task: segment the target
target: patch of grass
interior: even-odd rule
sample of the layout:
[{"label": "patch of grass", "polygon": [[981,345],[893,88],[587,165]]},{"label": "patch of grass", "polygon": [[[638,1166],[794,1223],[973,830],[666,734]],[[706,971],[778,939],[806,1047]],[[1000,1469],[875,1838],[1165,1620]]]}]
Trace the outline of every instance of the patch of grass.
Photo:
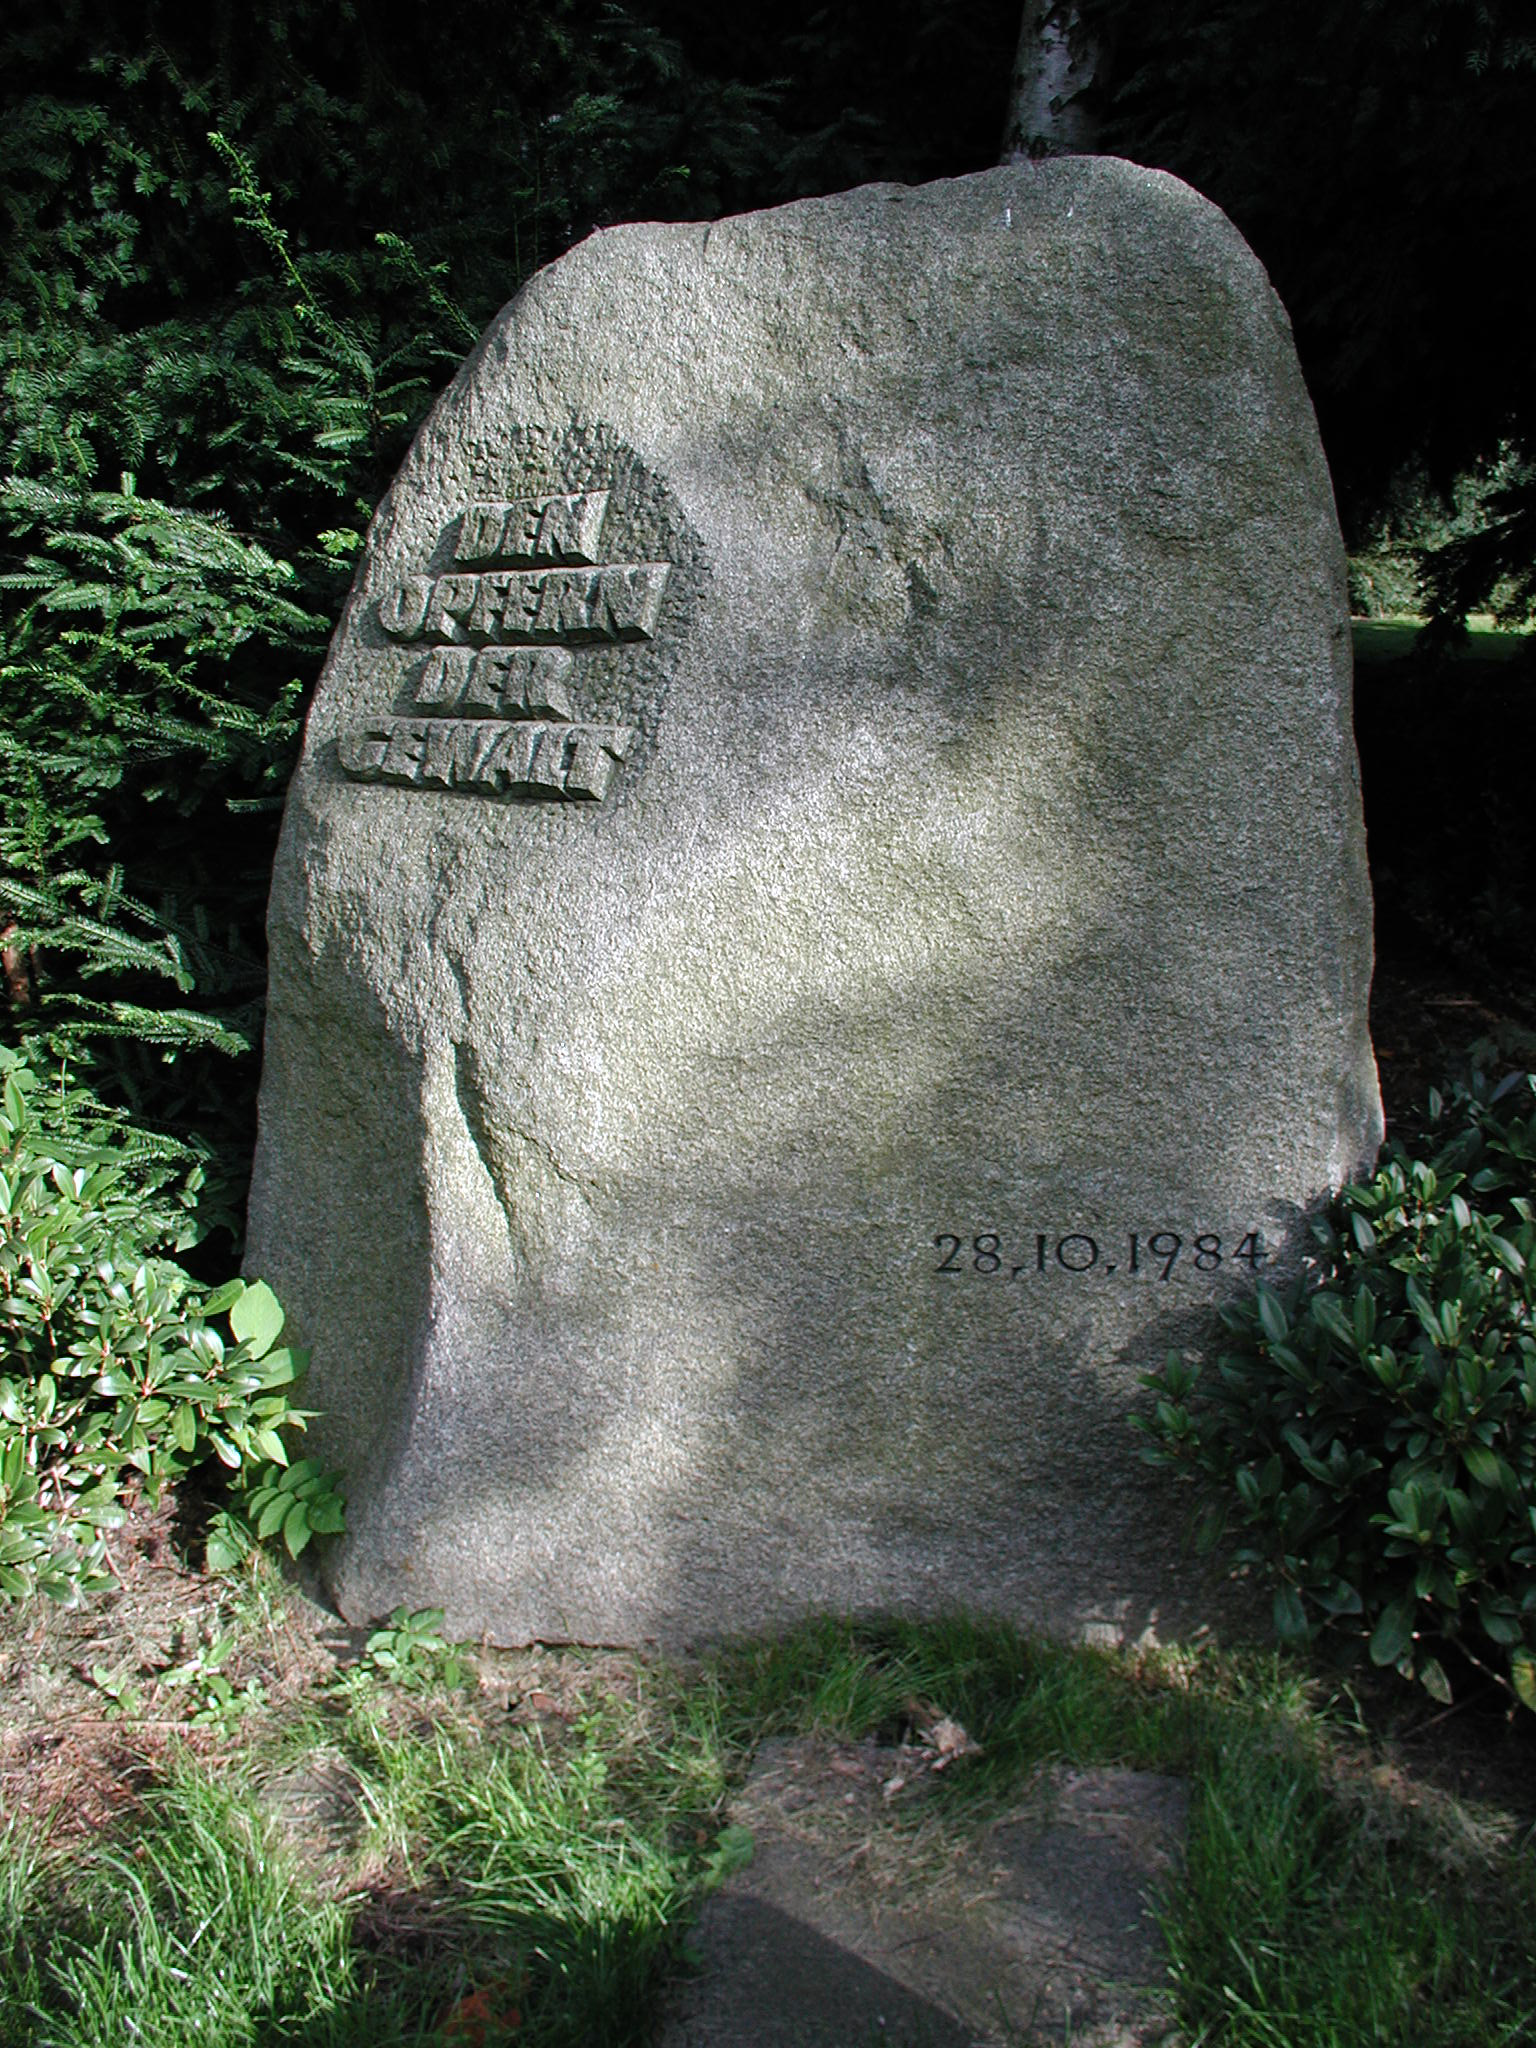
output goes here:
[{"label": "patch of grass", "polygon": [[[0,1844],[0,2039],[17,2048],[102,2048],[129,2041],[147,2048],[253,2048],[298,2040],[312,2048],[381,2048],[436,2041],[457,2012],[473,2039],[511,2037],[564,2048],[640,2040],[656,1961],[678,1915],[695,1852],[670,1840],[665,1811],[626,1814],[607,1791],[608,1759],[588,1735],[554,1757],[538,1741],[488,1742],[467,1719],[393,1727],[383,1695],[353,1699],[340,1727],[319,1723],[343,1760],[358,1814],[353,1847],[339,1858],[316,1857],[302,1827],[285,1830],[259,1789],[259,1772],[180,1756],[143,1798],[131,1823],[87,1851],[66,1857],[13,1830]],[[293,1758],[292,1741],[274,1746],[272,1760]]]},{"label": "patch of grass", "polygon": [[710,1670],[728,1749],[743,1754],[762,1735],[818,1730],[844,1737],[900,1733],[919,1702],[955,1716],[982,1745],[981,1754],[933,1788],[944,1801],[991,1806],[1007,1799],[1043,1764],[1113,1764],[1176,1771],[1191,1778],[1191,1828],[1185,1863],[1160,1907],[1179,2022],[1193,2048],[1492,2048],[1536,2039],[1536,1967],[1528,1932],[1536,1920],[1536,1864],[1530,1839],[1519,1845],[1428,1802],[1422,1811],[1373,1779],[1363,1729],[1323,1705],[1297,1664],[1277,1654],[1159,1651],[1123,1655],[1030,1642],[1004,1626],[961,1621],[862,1628],[827,1622],[720,1653]]},{"label": "patch of grass", "polygon": [[705,1668],[699,1683],[715,1690],[723,1742],[729,1751],[747,1752],[765,1735],[818,1731],[853,1738],[879,1733],[894,1739],[924,1707],[952,1716],[981,1744],[981,1754],[953,1784],[1011,1786],[1046,1762],[1109,1763],[1187,1769],[1200,1708],[1187,1683],[1189,1664],[1150,1653],[1136,1658],[1030,1640],[1004,1624],[956,1617],[936,1623],[854,1624],[821,1620],[775,1639],[723,1649]]},{"label": "patch of grass", "polygon": [[1431,1820],[1377,1798],[1352,1799],[1328,1776],[1314,1727],[1284,1727],[1256,1714],[1205,1744],[1195,1770],[1186,1870],[1161,1913],[1181,2020],[1194,2042],[1224,2048],[1498,2048],[1531,2041],[1536,2025],[1536,1983],[1528,1934],[1536,1911],[1536,1877],[1528,1848],[1469,1867]]},{"label": "patch of grass", "polygon": [[[1354,619],[1350,627],[1355,660],[1370,663],[1402,660],[1416,653],[1427,622],[1411,615],[1377,619]],[[1529,657],[1533,644],[1533,630],[1498,627],[1488,616],[1475,614],[1468,619],[1466,636],[1451,644],[1444,650],[1451,660],[1462,661],[1504,662]]]},{"label": "patch of grass", "polygon": [[18,2043],[27,2039],[31,2016],[42,1990],[35,1932],[45,1922],[39,1909],[43,1890],[42,1839],[39,1829],[12,1817],[0,1830],[0,2039]]},{"label": "patch of grass", "polygon": [[506,1960],[506,1976],[521,1985],[525,2027],[549,2042],[594,2043],[625,2039],[643,2015],[650,1975],[687,1890],[686,1873],[665,1835],[620,1814],[605,1793],[606,1765],[600,1750],[585,1741],[555,1768],[532,1746],[493,1749],[467,1771],[455,1749],[440,1742],[420,1759],[425,1823],[415,1870],[418,1890],[443,1897],[467,1930],[496,1939]]},{"label": "patch of grass", "polygon": [[619,2047],[648,2040],[657,1998],[717,1856],[726,1797],[764,1737],[806,1733],[897,1741],[936,1712],[960,1721],[981,1750],[931,1782],[922,1825],[979,1826],[1048,1764],[1124,1764],[1182,1772],[1192,1780],[1191,1832],[1184,1868],[1159,1905],[1180,2026],[1199,2048],[1470,2048],[1528,2040],[1536,2026],[1536,1966],[1528,1952],[1536,1889],[1530,1844],[1448,1826],[1376,1784],[1361,1730],[1320,1706],[1299,1668],[1273,1655],[1157,1650],[1117,1653],[1040,1644],[998,1624],[960,1619],[938,1624],[815,1622],[771,1640],[727,1645],[689,1668],[551,1655],[541,1665],[560,1710],[521,1719],[454,1693],[426,1694],[366,1673],[223,1731],[216,1758],[174,1753],[116,1823],[84,1844],[15,1828],[0,1837],[0,2039],[19,2048],[181,2048],[372,2047],[473,2041]]},{"label": "patch of grass", "polygon": [[674,1837],[675,1803],[649,1785],[623,1784],[597,1720],[578,1726],[553,1750],[534,1734],[514,1741],[489,1739],[466,1717],[440,1719],[403,1732],[393,1730],[381,1699],[355,1701],[341,1742],[364,1822],[358,1847],[378,1923],[386,1927],[392,1912],[445,1954],[460,1951],[468,1975],[516,1985],[523,2037],[551,2043],[621,2042],[635,2037],[644,2015],[649,1981],[689,1888],[689,1854]]},{"label": "patch of grass", "polygon": [[44,2048],[101,2048],[131,2041],[138,2048],[182,2048],[193,2042],[221,2048],[301,2040],[312,2047],[364,2041],[390,2044],[430,2040],[418,1996],[378,1982],[351,1940],[351,1913],[305,1881],[296,1860],[240,1782],[186,1759],[145,1795],[135,1827],[67,1862],[36,1841],[6,1846],[26,1883],[26,1930],[12,1946],[7,2041]]}]

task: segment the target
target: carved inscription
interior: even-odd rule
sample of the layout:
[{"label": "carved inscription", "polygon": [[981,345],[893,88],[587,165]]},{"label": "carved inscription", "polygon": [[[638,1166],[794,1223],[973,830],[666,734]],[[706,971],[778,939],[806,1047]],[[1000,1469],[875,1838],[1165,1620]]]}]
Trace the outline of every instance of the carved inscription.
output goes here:
[{"label": "carved inscription", "polygon": [[1040,1275],[1097,1273],[1106,1277],[1122,1270],[1132,1275],[1151,1275],[1167,1283],[1183,1253],[1187,1265],[1203,1275],[1219,1271],[1225,1262],[1254,1271],[1270,1260],[1260,1230],[1248,1229],[1235,1244],[1214,1232],[1200,1232],[1187,1237],[1170,1228],[1130,1231],[1124,1239],[1102,1241],[1088,1232],[1034,1232],[1032,1240],[1008,1243],[998,1231],[984,1230],[968,1239],[961,1233],[940,1232],[931,1239],[941,1257],[933,1270],[946,1275],[971,1274],[1017,1281]]},{"label": "carved inscription", "polygon": [[533,497],[471,500],[458,515],[453,560],[466,566],[440,576],[407,574],[385,588],[376,606],[380,627],[396,642],[428,644],[403,700],[412,715],[387,717],[338,738],[336,758],[353,781],[472,792],[491,797],[601,802],[637,736],[630,726],[585,722],[578,717],[580,669],[572,648],[640,642],[655,635],[672,566],[668,561],[604,562],[599,553],[611,497],[607,489]]},{"label": "carved inscription", "polygon": [[403,640],[485,641],[519,644],[645,640],[653,637],[670,569],[667,563],[605,565],[597,568],[542,570],[497,570],[432,577],[410,576],[386,590],[379,603],[379,622],[392,637]]},{"label": "carved inscription", "polygon": [[466,790],[489,796],[550,796],[580,801],[601,801],[632,742],[633,730],[623,727],[433,718],[388,718],[341,737],[337,750],[343,770],[355,780],[418,787]]},{"label": "carved inscription", "polygon": [[422,711],[444,714],[462,711],[507,717],[574,719],[570,691],[572,656],[560,649],[538,649],[438,647],[419,670],[412,702]]},{"label": "carved inscription", "polygon": [[607,491],[510,501],[476,501],[469,504],[461,516],[455,558],[462,562],[597,564],[597,549],[609,498]]}]

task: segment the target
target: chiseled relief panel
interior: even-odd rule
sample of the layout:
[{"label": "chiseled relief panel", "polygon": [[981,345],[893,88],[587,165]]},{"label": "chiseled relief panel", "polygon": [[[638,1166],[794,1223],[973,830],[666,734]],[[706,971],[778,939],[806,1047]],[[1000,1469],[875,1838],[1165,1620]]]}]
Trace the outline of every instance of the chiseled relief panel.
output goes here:
[{"label": "chiseled relief panel", "polygon": [[[557,442],[538,428],[519,429],[510,445],[476,464],[487,492],[468,498],[445,532],[432,562],[387,584],[376,602],[377,622],[387,640],[412,657],[396,712],[340,734],[338,765],[354,781],[469,793],[498,799],[602,802],[659,711],[667,672],[654,644],[680,621],[703,580],[699,546],[663,483],[604,428],[574,428]],[[495,484],[527,484],[536,476],[547,486],[502,495]]]}]

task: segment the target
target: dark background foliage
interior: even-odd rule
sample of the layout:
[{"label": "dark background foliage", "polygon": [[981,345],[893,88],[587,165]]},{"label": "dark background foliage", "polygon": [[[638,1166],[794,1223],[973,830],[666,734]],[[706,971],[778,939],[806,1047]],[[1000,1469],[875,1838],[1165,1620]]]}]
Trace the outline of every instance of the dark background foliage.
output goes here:
[{"label": "dark background foliage", "polygon": [[[485,322],[528,274],[594,227],[620,219],[711,216],[878,178],[912,181],[972,171],[996,160],[1018,20],[1018,0],[889,0],[728,11],[702,0],[548,0],[536,8],[463,0],[451,12],[307,0],[276,7],[21,1],[0,24],[0,378],[0,923],[8,1036],[63,1056],[151,1155],[208,1172],[201,1215],[235,1226],[248,1162],[264,962],[262,916],[274,834],[302,715],[370,513],[430,400]],[[1492,595],[1517,612],[1532,593],[1532,379],[1522,275],[1536,199],[1536,48],[1514,7],[1494,0],[1167,0],[1082,0],[1105,55],[1095,96],[1105,146],[1188,177],[1234,215],[1290,306],[1352,541],[1414,510],[1430,588],[1449,620]],[[1389,835],[1413,760],[1366,790]],[[1433,496],[1461,479],[1463,515],[1436,530]],[[1428,718],[1471,686],[1417,684]],[[1467,756],[1511,761],[1510,735]],[[1499,943],[1524,945],[1519,914]]]},{"label": "dark background foliage", "polygon": [[1448,494],[1458,477],[1510,454],[1505,494],[1481,546],[1457,549],[1437,565],[1440,597],[1454,610],[1485,602],[1499,573],[1515,572],[1526,604],[1532,596],[1536,386],[1528,324],[1530,222],[1536,217],[1536,15],[1509,0],[1162,0],[1153,8],[1123,0],[1084,0],[1083,13],[1104,38],[1106,81],[1099,95],[1103,147],[1176,172],[1223,205],[1261,256],[1291,315],[1350,538],[1357,545],[1410,482]]}]

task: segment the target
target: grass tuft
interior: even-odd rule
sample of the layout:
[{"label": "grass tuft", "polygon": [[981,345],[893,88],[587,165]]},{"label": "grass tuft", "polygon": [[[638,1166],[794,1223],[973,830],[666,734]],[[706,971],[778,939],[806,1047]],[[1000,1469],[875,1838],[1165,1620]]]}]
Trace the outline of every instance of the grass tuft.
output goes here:
[{"label": "grass tuft", "polygon": [[1409,1812],[1384,1817],[1379,1801],[1346,1801],[1329,1778],[1315,1733],[1252,1714],[1212,1731],[1197,1762],[1185,1872],[1160,1915],[1182,2021],[1194,2042],[1229,2048],[1505,2048],[1534,2038],[1536,1995],[1528,1931],[1536,1912],[1536,1875],[1528,1852],[1491,1865],[1473,1882],[1428,1821]]}]

